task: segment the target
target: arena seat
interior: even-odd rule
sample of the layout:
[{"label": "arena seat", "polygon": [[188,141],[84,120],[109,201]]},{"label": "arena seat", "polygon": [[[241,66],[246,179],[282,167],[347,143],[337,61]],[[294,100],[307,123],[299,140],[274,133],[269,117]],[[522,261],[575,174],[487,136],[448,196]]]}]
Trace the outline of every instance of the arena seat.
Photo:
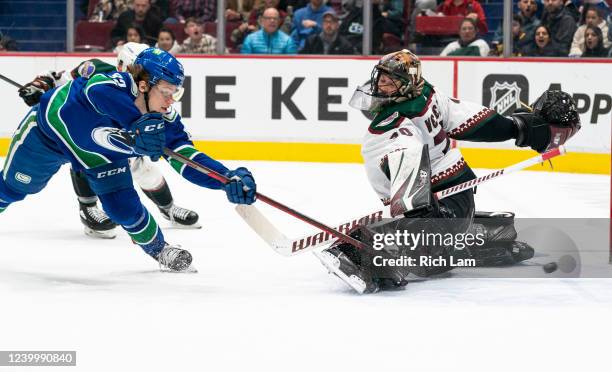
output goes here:
[{"label": "arena seat", "polygon": [[416,32],[423,35],[437,35],[444,36],[457,35],[461,22],[465,18],[461,16],[416,16]]},{"label": "arena seat", "polygon": [[177,42],[180,44],[184,41],[183,40],[187,38],[187,36],[184,31],[184,27],[185,27],[184,23],[164,23],[164,27],[170,29],[174,34]]},{"label": "arena seat", "polygon": [[110,47],[110,35],[111,31],[115,25],[115,21],[107,22],[98,22],[78,21],[75,30],[75,49],[78,49],[82,51],[89,50],[94,50],[101,51]]}]

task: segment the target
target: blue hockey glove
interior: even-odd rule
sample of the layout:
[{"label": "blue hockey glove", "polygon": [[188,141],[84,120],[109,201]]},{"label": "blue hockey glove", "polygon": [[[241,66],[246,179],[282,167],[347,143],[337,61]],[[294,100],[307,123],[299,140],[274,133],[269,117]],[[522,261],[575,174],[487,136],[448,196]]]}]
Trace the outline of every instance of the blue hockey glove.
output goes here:
[{"label": "blue hockey glove", "polygon": [[163,154],[163,149],[165,145],[165,123],[161,113],[151,112],[145,114],[133,123],[132,122],[131,130],[134,136],[134,141],[135,143],[133,147],[135,152],[141,155],[150,157],[152,161],[157,161]]},{"label": "blue hockey glove", "polygon": [[256,184],[252,174],[245,167],[240,167],[236,169],[226,172],[225,176],[231,179],[231,181],[225,185],[225,190],[229,201],[236,204],[251,204],[255,202]]}]

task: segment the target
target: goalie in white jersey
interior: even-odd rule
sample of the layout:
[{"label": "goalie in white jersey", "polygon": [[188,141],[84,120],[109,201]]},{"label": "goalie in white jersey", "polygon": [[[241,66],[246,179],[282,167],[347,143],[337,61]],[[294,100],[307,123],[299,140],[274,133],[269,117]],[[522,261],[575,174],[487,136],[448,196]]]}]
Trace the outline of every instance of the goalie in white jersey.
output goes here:
[{"label": "goalie in white jersey", "polygon": [[502,116],[493,110],[474,103],[462,101],[444,95],[422,77],[420,60],[407,49],[383,56],[373,69],[370,83],[357,89],[349,105],[367,111],[375,115],[363,141],[362,152],[369,181],[384,204],[389,206],[392,217],[401,217],[358,228],[350,235],[372,246],[377,235],[403,231],[435,233],[479,233],[485,236],[485,244],[459,250],[451,245],[427,245],[409,248],[400,244],[374,244],[377,250],[357,249],[349,244],[338,241],[319,255],[324,265],[360,293],[377,291],[387,287],[404,286],[406,275],[428,276],[453,269],[448,265],[430,266],[426,265],[380,266],[382,258],[394,259],[412,256],[418,263],[421,256],[474,259],[477,266],[507,265],[533,257],[533,249],[524,243],[517,242],[512,213],[475,212],[474,193],[471,189],[438,201],[433,197],[433,193],[475,178],[474,174],[463,158],[459,149],[451,147],[451,139],[487,142],[496,142],[514,139],[517,146],[528,147],[541,152],[560,146],[581,128],[574,101],[568,94],[560,91],[546,91],[534,104],[534,112],[518,112],[509,117]]}]

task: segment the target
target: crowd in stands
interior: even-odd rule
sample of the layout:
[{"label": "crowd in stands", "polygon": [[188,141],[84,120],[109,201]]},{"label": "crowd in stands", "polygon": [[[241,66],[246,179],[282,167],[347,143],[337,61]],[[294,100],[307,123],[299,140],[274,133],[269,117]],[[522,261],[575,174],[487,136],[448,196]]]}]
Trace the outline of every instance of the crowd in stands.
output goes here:
[{"label": "crowd in stands", "polygon": [[[354,55],[361,54],[363,29],[363,0],[227,0],[224,14],[226,25],[226,52],[250,54],[315,54]],[[372,0],[372,54],[382,54],[406,47],[420,54],[438,54],[444,56],[501,56],[504,48],[501,24],[491,26],[485,10],[491,1],[501,5],[502,0]],[[112,27],[105,50],[119,51],[126,42],[135,41],[157,46],[172,53],[217,54],[216,28],[217,0],[80,0],[87,4],[87,23],[107,22]],[[557,57],[612,57],[612,0],[515,0],[517,12],[512,19],[513,56]],[[16,46],[10,37],[0,34],[0,50],[15,50]],[[442,25],[432,31],[426,25]]]}]

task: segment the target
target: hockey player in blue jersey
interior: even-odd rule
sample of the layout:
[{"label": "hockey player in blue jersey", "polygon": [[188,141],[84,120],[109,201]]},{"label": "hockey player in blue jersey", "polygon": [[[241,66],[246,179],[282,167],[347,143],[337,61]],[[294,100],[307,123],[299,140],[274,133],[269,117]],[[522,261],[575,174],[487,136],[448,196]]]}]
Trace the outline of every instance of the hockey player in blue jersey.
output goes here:
[{"label": "hockey player in blue jersey", "polygon": [[233,179],[226,185],[173,160],[168,160],[173,168],[188,180],[203,187],[214,189],[224,188],[230,202],[242,204],[254,203],[256,186],[253,176],[247,169],[242,167],[232,170],[195,149],[185,130],[178,114],[170,105],[181,97],[184,77],[182,65],[171,55],[157,48],[150,48],[139,54],[133,65],[128,67],[128,71],[94,75],[89,79],[79,78],[44,94],[39,104],[34,106],[19,125],[13,137],[4,168],[0,175],[0,212],[4,211],[9,205],[43,189],[62,164],[69,162],[75,170],[82,170],[86,175],[93,190],[98,196],[106,213],[130,235],[133,241],[165,268],[176,271],[186,271],[191,264],[191,255],[188,251],[167,243],[158,225],[142,204],[133,186],[128,161],[129,157],[148,156],[154,161],[163,156],[163,148],[167,147]]},{"label": "hockey player in blue jersey", "polygon": [[[34,106],[40,102],[40,98],[46,91],[64,84],[73,79],[80,77],[88,78],[97,73],[125,72],[127,67],[133,63],[140,52],[151,47],[148,45],[131,42],[125,44],[117,56],[117,65],[112,65],[98,59],[90,59],[82,62],[75,68],[69,72],[59,71],[49,71],[38,76],[31,82],[25,85],[18,90],[20,96],[29,107]],[[176,204],[168,183],[158,168],[146,157],[130,158],[130,166],[133,179],[143,192],[158,208],[162,216],[174,226],[180,228],[200,228],[201,226],[198,222],[199,216],[195,211],[182,207]],[[116,224],[97,205],[98,198],[89,185],[87,178],[83,172],[76,172],[71,168],[71,178],[73,186],[79,205],[79,215],[86,235],[96,238],[110,239],[116,237]]]}]

